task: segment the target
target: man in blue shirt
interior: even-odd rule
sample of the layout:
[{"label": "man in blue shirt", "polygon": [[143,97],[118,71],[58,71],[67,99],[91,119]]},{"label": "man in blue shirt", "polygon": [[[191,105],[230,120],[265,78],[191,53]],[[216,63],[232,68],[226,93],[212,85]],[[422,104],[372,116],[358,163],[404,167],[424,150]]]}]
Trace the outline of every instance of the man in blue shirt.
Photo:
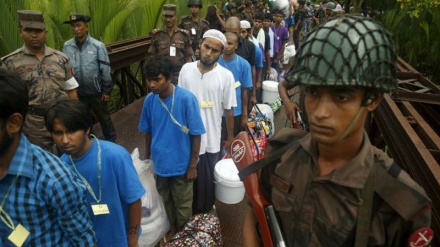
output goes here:
[{"label": "man in blue shirt", "polygon": [[93,246],[95,242],[94,232],[87,211],[87,203],[85,199],[85,187],[59,158],[30,143],[21,131],[28,107],[28,86],[19,76],[0,68],[0,198],[2,198],[0,202],[0,247],[21,246]]},{"label": "man in blue shirt", "polygon": [[74,70],[74,76],[78,83],[77,93],[80,101],[87,105],[94,113],[97,117],[101,126],[103,134],[106,140],[116,142],[116,131],[110,116],[111,116],[108,106],[108,104],[113,86],[110,63],[106,47],[103,43],[91,37],[88,32],[88,22],[91,21],[91,17],[81,14],[74,14],[69,16],[69,20],[62,23],[70,24],[75,37],[69,40],[64,43],[63,51],[70,59],[69,61]]},{"label": "man in blue shirt", "polygon": [[[235,81],[235,85],[234,85],[236,92],[237,107],[233,107],[234,123],[234,136],[238,134],[242,130],[242,126],[246,126],[248,121],[248,90],[252,88],[252,77],[250,64],[243,58],[236,54],[235,50],[238,48],[238,37],[234,33],[228,32],[225,34],[227,43],[222,55],[219,58],[218,63],[223,67],[231,71],[234,76]],[[223,115],[222,122],[222,132],[221,136],[222,143],[228,139],[226,127],[225,117]]]},{"label": "man in blue shirt", "polygon": [[99,140],[90,133],[93,122],[88,107],[79,101],[67,99],[58,101],[49,108],[45,115],[45,124],[56,144],[64,153],[61,158],[76,174],[80,178],[87,188],[86,198],[89,204],[87,207],[97,239],[97,246],[115,247],[138,246],[138,238],[140,234],[140,229],[142,205],[141,198],[146,192],[141,183],[130,155],[124,147],[105,140]]},{"label": "man in blue shirt", "polygon": [[139,124],[139,129],[146,133],[146,155],[148,159],[152,158],[156,175],[156,183],[158,191],[163,199],[168,218],[170,222],[170,236],[174,235],[192,215],[193,189],[193,181],[198,178],[197,164],[199,156],[201,137],[206,131],[200,113],[199,103],[192,93],[172,83],[173,65],[166,56],[156,55],[147,60],[143,67],[143,73],[147,83],[152,92],[145,99]]}]

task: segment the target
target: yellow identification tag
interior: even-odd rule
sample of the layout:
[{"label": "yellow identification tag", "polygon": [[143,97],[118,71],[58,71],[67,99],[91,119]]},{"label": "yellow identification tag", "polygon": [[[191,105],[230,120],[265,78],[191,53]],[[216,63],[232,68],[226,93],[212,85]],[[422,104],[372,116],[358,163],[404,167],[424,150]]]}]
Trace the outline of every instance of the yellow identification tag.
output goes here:
[{"label": "yellow identification tag", "polygon": [[201,108],[211,108],[213,106],[213,102],[211,101],[201,101]]},{"label": "yellow identification tag", "polygon": [[29,235],[30,234],[28,230],[20,224],[17,225],[17,226],[8,237],[8,240],[12,242],[15,246],[20,247],[21,247],[26,240]]},{"label": "yellow identification tag", "polygon": [[182,126],[182,131],[186,134],[188,134],[189,130],[186,126]]},{"label": "yellow identification tag", "polygon": [[94,215],[110,214],[107,204],[96,204],[92,205],[92,210]]},{"label": "yellow identification tag", "polygon": [[237,88],[241,86],[241,85],[240,81],[236,81],[238,82],[235,82],[234,86],[236,87],[234,88]]}]

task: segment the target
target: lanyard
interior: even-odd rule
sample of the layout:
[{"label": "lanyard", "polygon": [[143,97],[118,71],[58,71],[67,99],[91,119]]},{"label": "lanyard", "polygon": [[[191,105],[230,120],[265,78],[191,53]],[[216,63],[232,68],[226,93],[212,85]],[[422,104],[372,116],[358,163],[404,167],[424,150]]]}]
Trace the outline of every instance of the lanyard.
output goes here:
[{"label": "lanyard", "polygon": [[4,223],[7,226],[11,229],[14,230],[15,228],[14,224],[10,216],[7,212],[3,210],[3,206],[12,188],[15,184],[18,178],[18,175],[20,174],[17,174],[14,180],[11,184],[6,193],[0,205],[0,218]]},{"label": "lanyard", "polygon": [[71,156],[69,156],[71,162],[76,172],[79,176],[83,182],[86,186],[89,192],[96,202],[98,203],[101,201],[102,197],[101,178],[101,150],[99,142],[97,138],[93,135],[91,135],[96,141],[98,149],[97,162],[97,167],[98,169],[97,174],[98,182],[99,194],[99,198],[96,198],[96,196],[93,190],[93,189],[87,181],[79,172],[77,169],[75,164]]},{"label": "lanyard", "polygon": [[176,86],[173,86],[172,100],[171,107],[171,112],[161,98],[160,98],[158,94],[158,98],[162,106],[163,106],[170,116],[171,120],[177,125],[182,128],[183,126],[176,120],[172,114],[174,107],[175,91]]}]

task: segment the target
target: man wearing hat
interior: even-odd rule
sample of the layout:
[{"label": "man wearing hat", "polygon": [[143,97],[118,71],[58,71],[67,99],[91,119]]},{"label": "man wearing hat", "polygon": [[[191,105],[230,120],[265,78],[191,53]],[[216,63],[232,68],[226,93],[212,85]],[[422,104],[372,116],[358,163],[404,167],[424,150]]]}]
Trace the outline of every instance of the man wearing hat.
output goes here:
[{"label": "man wearing hat", "polygon": [[91,17],[81,14],[71,14],[68,21],[64,21],[65,24],[70,24],[74,37],[64,43],[63,51],[70,59],[70,63],[76,73],[74,75],[79,84],[77,91],[79,99],[82,102],[91,110],[95,113],[101,125],[104,138],[109,141],[115,142],[116,138],[116,131],[110,116],[110,112],[108,108],[108,104],[113,86],[110,63],[106,47],[103,43],[91,37],[88,32],[88,22],[91,21]]},{"label": "man wearing hat", "polygon": [[203,5],[201,0],[188,0],[188,6],[191,11],[191,16],[184,16],[178,26],[179,28],[184,29],[188,32],[193,50],[195,54],[196,58],[199,58],[199,41],[202,37],[205,32],[209,29],[209,22],[206,20],[200,18],[199,13]]},{"label": "man wearing hat", "polygon": [[221,158],[220,148],[222,115],[225,115],[227,133],[229,143],[233,138],[234,124],[233,112],[232,108],[237,106],[235,88],[235,82],[233,74],[228,70],[219,65],[217,62],[226,45],[226,38],[224,34],[219,31],[214,29],[209,29],[203,36],[200,47],[200,60],[190,63],[188,63],[183,66],[179,76],[179,86],[188,90],[195,95],[200,105],[201,116],[207,133],[201,135],[200,155],[197,167],[198,178],[194,181],[193,210],[194,213],[206,213],[212,209],[215,201],[215,187],[213,182],[214,174],[214,166]]},{"label": "man wearing hat", "polygon": [[66,55],[45,45],[47,33],[42,13],[37,11],[29,10],[19,10],[18,13],[19,34],[25,43],[22,47],[2,58],[5,67],[19,74],[29,87],[29,102],[28,115],[23,126],[23,131],[31,142],[47,150],[52,151],[53,145],[53,141],[50,134],[45,127],[43,117],[48,106],[58,98],[68,97],[77,99],[76,88],[79,86],[72,74],[72,69]]},{"label": "man wearing hat", "polygon": [[193,61],[193,50],[191,46],[188,32],[186,30],[176,27],[177,16],[176,13],[176,5],[172,4],[164,4],[162,11],[162,18],[164,25],[161,29],[156,29],[152,30],[152,40],[148,52],[149,56],[159,54],[168,57],[173,64],[173,83],[177,84],[178,75],[182,67],[185,63]]}]

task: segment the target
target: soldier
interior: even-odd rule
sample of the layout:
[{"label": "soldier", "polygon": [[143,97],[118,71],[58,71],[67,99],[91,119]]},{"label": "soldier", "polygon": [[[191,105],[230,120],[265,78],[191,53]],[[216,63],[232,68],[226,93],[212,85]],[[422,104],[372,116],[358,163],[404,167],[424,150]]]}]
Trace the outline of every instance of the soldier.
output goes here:
[{"label": "soldier", "polygon": [[77,93],[80,101],[84,103],[88,108],[92,110],[97,117],[101,125],[103,134],[106,140],[116,142],[116,131],[110,116],[111,116],[107,103],[110,99],[111,92],[113,88],[110,63],[106,47],[103,43],[91,37],[88,32],[88,23],[91,19],[89,16],[81,14],[71,14],[68,21],[62,22],[70,25],[75,37],[65,42],[63,49],[64,53],[69,56],[71,65],[76,73],[74,75],[79,84]]},{"label": "soldier", "polygon": [[188,0],[188,6],[191,11],[191,16],[184,16],[178,26],[179,28],[184,29],[188,32],[194,53],[196,58],[199,59],[199,41],[203,36],[203,35],[209,28],[209,22],[205,20],[200,18],[199,13],[203,6],[201,0]]},{"label": "soldier", "polygon": [[[268,190],[269,194],[265,194],[272,204],[281,222],[280,227],[288,246],[427,246],[433,237],[433,231],[429,228],[431,221],[431,202],[422,188],[385,153],[373,146],[364,130],[367,117],[379,104],[385,93],[389,93],[397,88],[396,75],[396,56],[394,42],[390,34],[375,21],[362,16],[342,15],[329,20],[310,33],[299,52],[295,65],[284,78],[292,84],[305,87],[306,94],[305,105],[311,133],[291,136],[293,141],[286,146],[286,151],[278,156],[279,160],[273,167],[273,172],[263,169],[261,179],[262,191]],[[256,219],[250,208],[246,209],[243,233],[244,241],[243,246],[257,246],[257,242]],[[285,131],[283,136],[274,136],[271,140],[284,142],[289,139]]]},{"label": "soldier", "polygon": [[188,33],[186,30],[176,27],[177,14],[176,11],[176,5],[172,4],[167,4],[163,6],[162,13],[162,18],[164,25],[161,29],[156,29],[152,30],[152,40],[148,52],[149,56],[159,54],[168,57],[173,64],[173,84],[177,85],[178,76],[182,66],[186,63],[193,61],[193,50],[191,46]]},{"label": "soldier", "polygon": [[78,84],[73,76],[68,57],[64,54],[45,45],[46,36],[48,31],[45,28],[45,23],[41,12],[29,10],[18,10],[19,33],[24,42],[23,46],[10,54],[2,58],[4,63],[7,68],[19,74],[29,87],[29,105],[28,114],[23,127],[23,131],[31,142],[47,150],[52,151],[53,145],[53,141],[49,133],[45,127],[43,117],[48,106],[58,98],[69,97],[74,99],[78,99],[76,91]]}]

